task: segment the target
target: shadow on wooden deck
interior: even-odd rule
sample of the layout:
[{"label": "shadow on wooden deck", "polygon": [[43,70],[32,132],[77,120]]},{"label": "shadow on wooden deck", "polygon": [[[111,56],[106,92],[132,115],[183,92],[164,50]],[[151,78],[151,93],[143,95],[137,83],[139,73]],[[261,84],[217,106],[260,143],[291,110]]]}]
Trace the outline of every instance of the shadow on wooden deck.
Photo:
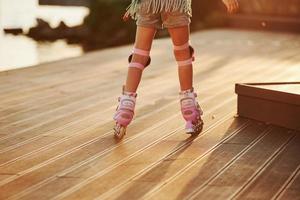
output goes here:
[{"label": "shadow on wooden deck", "polygon": [[197,55],[195,65],[195,88],[199,95],[200,102],[205,112],[204,118],[205,126],[202,134],[197,137],[188,137],[184,132],[184,122],[179,111],[177,72],[169,39],[158,40],[154,42],[152,54],[152,66],[145,71],[139,94],[135,119],[128,129],[128,134],[121,143],[114,140],[112,130],[114,124],[112,117],[127,69],[126,57],[131,48],[127,46],[91,53],[79,58],[71,59],[39,66],[0,73],[0,199],[158,199],[297,199],[300,195],[300,159],[298,154],[300,150],[300,136],[299,132],[282,128],[235,116],[237,100],[234,91],[234,84],[238,82],[250,82],[299,81],[300,67],[300,35],[226,30],[212,30],[193,34],[192,39]]}]

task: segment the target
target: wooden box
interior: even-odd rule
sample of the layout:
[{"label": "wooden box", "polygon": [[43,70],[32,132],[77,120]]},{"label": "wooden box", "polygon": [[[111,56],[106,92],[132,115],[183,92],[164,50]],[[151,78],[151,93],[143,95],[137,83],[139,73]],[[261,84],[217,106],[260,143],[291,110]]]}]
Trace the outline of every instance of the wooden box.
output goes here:
[{"label": "wooden box", "polygon": [[244,117],[284,127],[291,129],[300,130],[300,82],[284,82],[282,83],[256,83],[236,84],[235,90],[238,96],[238,115]]}]

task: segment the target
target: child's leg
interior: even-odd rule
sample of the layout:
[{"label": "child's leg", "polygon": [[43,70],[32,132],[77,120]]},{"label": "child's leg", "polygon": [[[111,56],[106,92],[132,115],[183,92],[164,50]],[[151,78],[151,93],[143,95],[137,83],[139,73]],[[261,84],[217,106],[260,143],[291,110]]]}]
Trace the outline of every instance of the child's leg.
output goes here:
[{"label": "child's leg", "polygon": [[[138,26],[137,29],[136,35],[135,48],[138,49],[149,52],[151,49],[153,39],[156,33],[156,29]],[[143,70],[139,68],[131,67],[129,67],[127,77],[125,88],[125,91],[135,93],[141,80],[141,78]],[[134,63],[138,63],[144,66],[147,64],[149,58],[150,57],[137,54],[133,54],[132,61],[130,62]]]},{"label": "child's leg", "polygon": [[140,82],[143,70],[148,63],[150,58],[149,53],[151,48],[152,42],[156,32],[156,29],[152,28],[147,28],[139,26],[138,25],[137,29],[135,45],[129,66],[126,84],[123,93],[119,99],[119,104],[117,108],[116,112],[114,116],[114,120],[116,121],[116,125],[114,129],[114,133],[117,139],[121,139],[125,135],[126,131],[126,127],[129,125],[133,118],[134,114],[136,99],[136,91]]},{"label": "child's leg", "polygon": [[193,90],[193,68],[192,64],[193,58],[193,53],[191,48],[189,44],[189,26],[183,26],[176,28],[170,28],[168,29],[173,41],[174,47],[174,52],[176,59],[178,63],[178,70],[181,89],[180,95],[180,99],[181,109],[183,116],[186,121],[186,132],[189,134],[199,134],[202,130],[203,126],[203,122],[201,116],[203,113],[196,99],[197,95]]},{"label": "child's leg", "polygon": [[[169,28],[168,30],[172,39],[174,46],[180,46],[184,47],[180,50],[175,50],[174,53],[177,61],[185,61],[191,59],[191,54],[190,50],[188,46],[185,47],[182,46],[187,44],[188,44],[190,31],[189,30],[189,26],[182,26],[184,27],[173,28]],[[181,91],[192,89],[193,85],[193,69],[192,64],[188,62],[186,65],[180,66],[178,67],[178,71],[181,89]]]}]

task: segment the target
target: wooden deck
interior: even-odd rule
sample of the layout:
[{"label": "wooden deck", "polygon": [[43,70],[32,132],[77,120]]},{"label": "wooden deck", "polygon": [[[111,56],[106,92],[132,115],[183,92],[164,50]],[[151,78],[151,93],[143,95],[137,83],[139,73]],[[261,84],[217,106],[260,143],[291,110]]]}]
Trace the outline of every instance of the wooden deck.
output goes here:
[{"label": "wooden deck", "polygon": [[234,84],[238,82],[300,81],[300,35],[226,30],[213,30],[193,34],[192,39],[197,55],[195,66],[195,87],[198,92],[200,102],[205,112],[205,125],[203,133],[195,138],[188,137],[183,130],[184,122],[179,111],[177,69],[172,53],[172,47],[169,39],[157,40],[153,44],[152,65],[145,72],[139,92],[137,108],[135,119],[128,129],[128,133],[122,142],[116,142],[113,137],[112,128],[114,124],[112,118],[127,70],[126,58],[132,47],[127,46],[91,53],[82,57],[29,68],[0,73],[0,199],[131,199],[285,199],[300,199],[300,133],[295,131],[236,117],[236,96],[234,92]]}]

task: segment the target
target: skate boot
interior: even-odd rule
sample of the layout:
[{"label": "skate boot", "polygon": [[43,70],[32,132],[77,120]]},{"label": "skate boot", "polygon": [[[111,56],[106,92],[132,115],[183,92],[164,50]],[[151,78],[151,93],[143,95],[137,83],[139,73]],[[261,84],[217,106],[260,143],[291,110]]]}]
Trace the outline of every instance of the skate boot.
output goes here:
[{"label": "skate boot", "polygon": [[118,102],[119,100],[119,104],[116,110],[116,112],[114,116],[114,120],[116,121],[116,124],[114,128],[114,135],[116,139],[122,139],[126,133],[126,129],[132,120],[133,119],[135,106],[137,94],[135,93],[124,92],[124,90],[123,89],[123,93],[120,98],[119,96]]},{"label": "skate boot", "polygon": [[201,117],[203,114],[203,112],[196,99],[197,95],[194,93],[193,89],[189,90],[188,90],[180,92],[180,98],[181,110],[183,117],[186,121],[186,125],[185,129],[187,134],[197,135],[200,134],[203,128],[203,121]]}]

